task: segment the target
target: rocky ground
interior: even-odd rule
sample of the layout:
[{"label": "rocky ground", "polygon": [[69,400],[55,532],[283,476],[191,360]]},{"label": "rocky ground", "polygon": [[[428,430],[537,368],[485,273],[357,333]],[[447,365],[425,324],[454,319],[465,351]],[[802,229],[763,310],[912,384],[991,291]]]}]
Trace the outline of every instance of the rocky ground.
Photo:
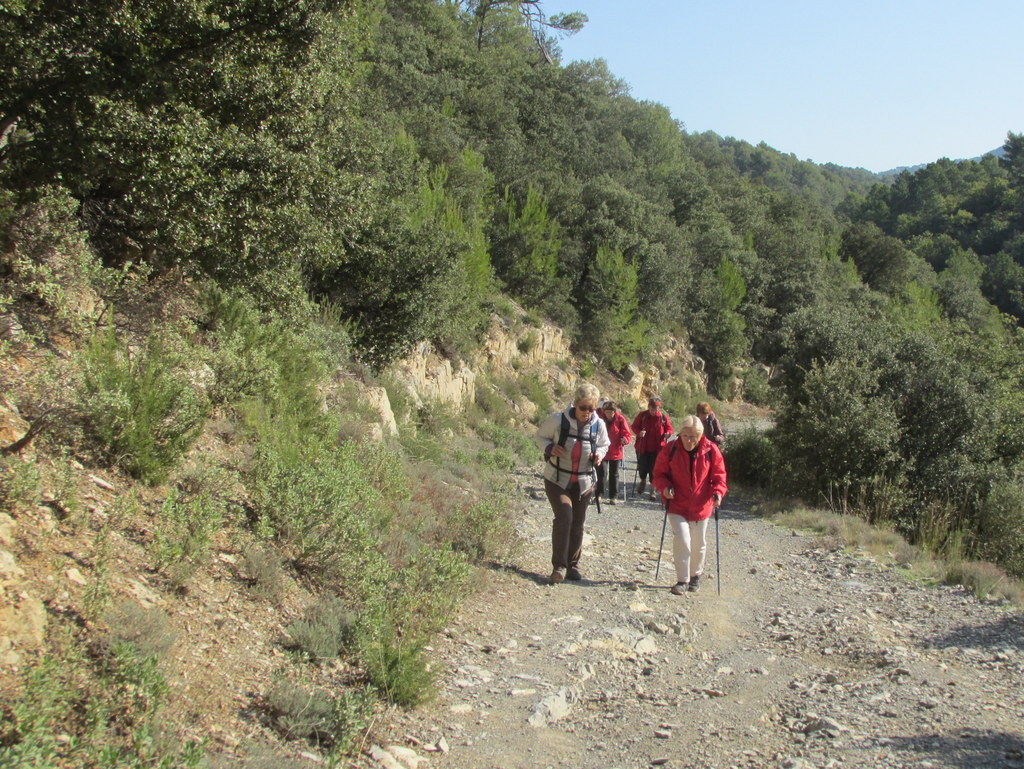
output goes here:
[{"label": "rocky ground", "polygon": [[590,511],[581,582],[548,585],[550,511],[535,475],[523,474],[523,534],[528,544],[516,569],[497,570],[432,649],[442,670],[439,697],[430,705],[397,718],[387,738],[361,758],[359,766],[455,769],[594,769],[746,767],[1024,767],[1024,616],[1008,607],[980,602],[961,588],[919,586],[864,554],[848,553],[754,517],[734,494],[727,498],[720,517],[720,594],[716,582],[714,524],[704,587],[697,593],[674,597],[667,588],[674,582],[669,530],[658,580],[655,575],[662,515],[659,503],[642,498]]}]

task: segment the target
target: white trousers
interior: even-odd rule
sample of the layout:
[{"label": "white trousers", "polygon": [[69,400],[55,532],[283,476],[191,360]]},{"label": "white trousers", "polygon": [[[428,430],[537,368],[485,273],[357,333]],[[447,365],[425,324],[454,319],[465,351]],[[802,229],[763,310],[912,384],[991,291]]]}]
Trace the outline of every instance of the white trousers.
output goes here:
[{"label": "white trousers", "polygon": [[681,516],[670,513],[668,517],[672,528],[673,536],[673,553],[676,572],[677,582],[688,582],[690,577],[702,574],[707,547],[707,539],[706,534],[710,518],[695,522],[688,521]]}]

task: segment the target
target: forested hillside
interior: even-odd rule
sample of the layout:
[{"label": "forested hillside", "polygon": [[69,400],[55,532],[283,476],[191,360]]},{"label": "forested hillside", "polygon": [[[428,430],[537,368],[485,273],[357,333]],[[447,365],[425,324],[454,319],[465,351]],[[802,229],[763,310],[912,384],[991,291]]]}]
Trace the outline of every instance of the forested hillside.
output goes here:
[{"label": "forested hillside", "polygon": [[[170,510],[193,532],[203,503],[222,506],[204,519],[210,538],[231,515],[245,535],[281,548],[285,562],[348,599],[355,623],[338,647],[358,649],[353,664],[391,701],[403,701],[395,670],[423,671],[419,654],[450,608],[444,580],[466,581],[467,564],[489,557],[502,514],[491,498],[471,508],[436,503],[436,523],[415,525],[414,546],[395,533],[426,494],[417,470],[403,476],[393,453],[358,450],[341,397],[324,405],[324,384],[340,366],[369,383],[425,339],[456,361],[474,353],[493,314],[511,300],[565,328],[588,374],[653,361],[668,337],[686,340],[704,361],[712,397],[772,406],[777,418],[773,431],[731,436],[728,459],[735,480],[883,523],[940,552],[994,563],[1024,578],[1024,137],[1009,132],[1002,158],[936,163],[886,182],[862,170],[803,162],[767,147],[688,131],[660,104],[638,101],[602,61],[566,64],[559,60],[558,36],[585,32],[585,14],[546,16],[542,3],[507,0],[116,0],[0,0],[0,349],[4,398],[27,422],[38,450],[86,464],[104,462],[151,488],[174,488]],[[231,481],[183,479],[181,468],[216,424],[216,436],[239,449]],[[29,440],[6,448],[4,507],[15,517],[29,485],[17,455]],[[515,438],[510,414],[486,434],[488,462]],[[403,412],[425,431],[450,429],[435,413],[406,405]],[[446,451],[421,442],[398,455],[438,460]],[[23,718],[0,744],[17,747],[31,731]],[[467,535],[461,529],[474,514],[495,525]],[[381,603],[359,602],[388,584],[396,586]],[[323,532],[349,531],[351,553]],[[363,706],[354,696],[337,706],[351,716]],[[167,550],[161,566],[192,557]],[[408,598],[426,584],[421,605]]]}]

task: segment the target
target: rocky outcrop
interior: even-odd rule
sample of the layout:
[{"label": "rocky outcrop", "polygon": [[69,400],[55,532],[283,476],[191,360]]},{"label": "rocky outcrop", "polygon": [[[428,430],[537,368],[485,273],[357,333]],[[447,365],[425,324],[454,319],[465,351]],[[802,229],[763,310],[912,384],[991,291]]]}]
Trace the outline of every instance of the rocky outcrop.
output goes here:
[{"label": "rocky outcrop", "polygon": [[454,364],[449,360],[440,356],[432,345],[426,341],[417,345],[412,354],[394,366],[392,373],[407,389],[417,408],[427,402],[437,402],[458,405],[469,402],[474,398],[477,373],[463,363]]},{"label": "rocky outcrop", "polygon": [[455,363],[441,356],[429,342],[419,343],[411,354],[393,367],[391,373],[407,390],[414,404],[418,407],[430,402],[437,402],[460,406],[475,400],[480,372],[486,371],[543,370],[550,367],[549,380],[570,376],[565,370],[564,362],[571,359],[570,345],[561,328],[548,324],[531,326],[519,319],[509,320],[494,314],[478,356],[469,363]]},{"label": "rocky outcrop", "polygon": [[0,667],[13,668],[22,662],[24,653],[38,648],[44,640],[47,616],[43,603],[29,592],[24,580],[24,572],[8,549],[13,543],[14,520],[6,514],[0,514]]},{"label": "rocky outcrop", "polygon": [[[575,387],[578,379],[578,365],[573,355],[569,340],[561,328],[548,323],[535,324],[529,321],[525,312],[519,308],[512,318],[494,314],[478,355],[470,362],[455,363],[441,356],[429,342],[420,343],[409,356],[394,366],[390,373],[407,391],[412,402],[417,408],[432,402],[449,404],[457,407],[474,401],[484,372],[507,376],[529,372],[538,375],[552,390],[566,392]],[[695,394],[706,389],[704,362],[686,343],[672,339],[657,353],[663,360],[656,365],[641,366],[630,364],[615,381],[601,384],[602,395],[619,400],[630,398],[643,404],[649,396],[663,394],[670,384],[686,383]],[[372,395],[374,409],[383,416],[381,433],[390,433],[394,418],[385,392]],[[513,412],[529,418],[533,413],[528,404],[512,404]]]}]

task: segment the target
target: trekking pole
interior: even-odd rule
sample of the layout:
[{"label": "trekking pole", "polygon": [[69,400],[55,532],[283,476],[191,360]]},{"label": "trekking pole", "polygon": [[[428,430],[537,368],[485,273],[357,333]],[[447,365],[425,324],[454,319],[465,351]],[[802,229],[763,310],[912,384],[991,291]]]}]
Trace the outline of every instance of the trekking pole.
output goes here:
[{"label": "trekking pole", "polygon": [[721,593],[721,580],[720,561],[719,538],[719,507],[717,504],[714,508],[714,515],[716,526],[716,561],[717,583],[717,592],[719,596]]},{"label": "trekking pole", "polygon": [[655,577],[657,581],[660,570],[660,564],[663,549],[666,530],[668,510],[668,501],[663,499],[664,513],[663,524],[660,541],[658,555]]},{"label": "trekking pole", "polygon": [[600,499],[600,495],[597,491],[597,471],[596,466],[593,466],[594,480],[594,484],[592,488],[592,496],[596,503],[597,509],[599,515],[602,513]]}]

